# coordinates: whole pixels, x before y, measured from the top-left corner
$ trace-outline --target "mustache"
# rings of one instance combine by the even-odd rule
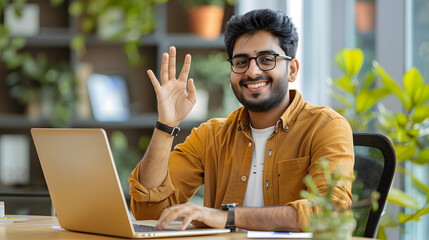
[[[272,80],[272,78],[268,76],[262,75],[261,75],[257,77],[253,79],[253,78],[248,77],[240,80],[239,83],[241,85],[242,85],[246,82],[250,82],[254,81],[253,82],[262,80],[266,80],[271,82]]]

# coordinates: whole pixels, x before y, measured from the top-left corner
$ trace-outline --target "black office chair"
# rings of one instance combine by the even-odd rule
[[[380,134],[374,133],[353,133],[354,148],[355,154],[355,165],[354,167],[356,178],[352,185],[352,193],[359,196],[359,200],[369,199],[372,192],[377,191],[380,195],[378,202],[379,207],[377,211],[372,211],[371,203],[363,206],[352,208],[357,222],[357,226],[353,235],[362,237],[375,238],[376,236],[380,220],[387,198],[388,193],[392,183],[395,171],[396,161],[395,151],[392,144],[388,138]]]

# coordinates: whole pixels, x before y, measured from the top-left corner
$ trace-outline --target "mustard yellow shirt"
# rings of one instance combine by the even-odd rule
[[[131,209],[136,219],[158,219],[163,209],[176,204],[185,203],[193,196],[200,186],[204,184],[204,207],[219,208],[222,203],[237,203],[242,207],[251,166],[253,149],[249,115],[245,108],[241,107],[230,114],[226,119],[222,118],[212,119],[193,129],[191,133],[182,144],[178,144],[171,153],[170,157],[167,177],[159,188],[147,189],[139,183],[139,164],[129,177],[131,200]],[[333,193],[334,200],[341,206],[345,208],[350,207],[352,200],[351,189],[354,161],[352,131],[347,121],[329,107],[316,106],[304,101],[300,93],[295,90],[290,90],[291,103],[281,117],[275,128],[274,133],[268,139],[266,144],[263,180],[263,196],[265,206],[279,206],[290,205],[297,210],[299,224],[302,230],[308,222],[309,214],[314,210],[305,204],[307,200],[301,198],[299,192],[307,189],[302,180],[308,173],[312,176],[321,191],[326,190],[326,183],[322,171],[315,165],[322,157],[327,159],[332,170],[341,166],[345,186],[336,188]]]

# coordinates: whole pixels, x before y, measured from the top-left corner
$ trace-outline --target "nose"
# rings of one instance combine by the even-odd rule
[[[262,71],[257,65],[256,59],[251,59],[249,63],[249,67],[247,71],[246,72],[247,75],[252,78],[256,78],[257,76],[261,75]]]

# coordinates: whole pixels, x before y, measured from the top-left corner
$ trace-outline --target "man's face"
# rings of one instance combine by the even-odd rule
[[[288,61],[278,56],[275,69],[267,71],[262,71],[257,65],[254,59],[250,60],[250,64],[248,70],[244,73],[239,74],[235,73],[231,70],[231,86],[236,97],[245,107],[251,111],[259,112],[269,110],[283,104],[287,105],[290,100],[285,98],[288,94]],[[244,34],[237,39],[234,46],[233,57],[240,56],[255,57],[263,53],[277,53],[285,56],[285,52],[280,48],[279,39],[267,31],[258,31],[252,34]]]

